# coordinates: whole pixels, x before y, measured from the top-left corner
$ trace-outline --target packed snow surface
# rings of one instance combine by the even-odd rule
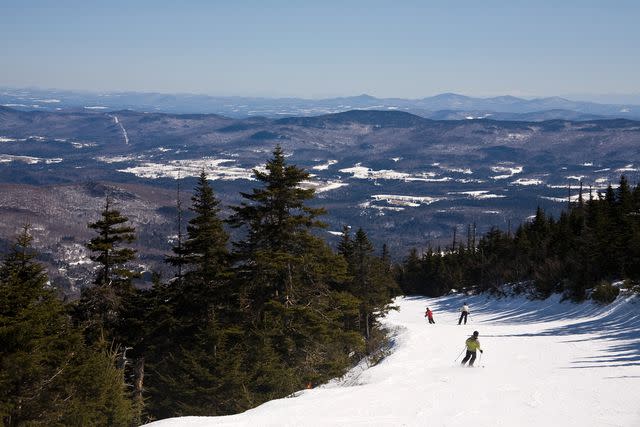
[[[522,297],[493,299],[487,297],[454,295],[440,298],[408,297],[397,299],[398,311],[391,311],[384,322],[394,335],[393,353],[379,364],[369,368],[357,367],[342,378],[315,389],[301,391],[288,398],[271,401],[238,415],[215,417],[186,417],[163,420],[150,424],[155,427],[208,426],[463,426],[640,426],[640,298],[624,293],[612,304],[605,307],[590,303],[576,304],[561,301],[557,296],[544,301],[530,301]],[[476,329],[484,352],[476,361],[476,368],[461,368],[459,363],[465,339]],[[458,311],[465,301],[471,308],[469,324],[457,326]],[[427,306],[433,310],[436,325],[429,325],[423,315]]]
[[[118,125],[122,133],[124,139],[124,143],[128,145],[129,143],[129,138],[126,129],[125,129],[123,124],[119,119],[118,117],[114,115],[115,116],[111,116],[114,120],[114,124]]]

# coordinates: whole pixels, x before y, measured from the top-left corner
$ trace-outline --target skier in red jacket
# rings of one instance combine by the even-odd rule
[[[425,317],[427,317],[430,324],[435,324],[435,322],[433,318],[433,312],[427,307],[425,315]]]

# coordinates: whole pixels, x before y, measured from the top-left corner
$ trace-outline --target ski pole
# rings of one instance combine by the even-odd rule
[[[462,355],[465,350],[466,346],[465,346],[460,353],[454,360],[454,362],[458,360],[461,355]]]

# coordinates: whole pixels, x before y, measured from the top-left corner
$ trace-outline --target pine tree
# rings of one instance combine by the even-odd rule
[[[178,179],[176,199],[177,221],[177,240],[176,244],[172,249],[173,255],[165,257],[165,261],[176,268],[176,278],[178,283],[181,283],[185,269],[186,264],[183,231],[183,212],[181,196],[180,182]]]
[[[208,321],[213,314],[223,315],[229,298],[228,279],[229,256],[227,248],[228,236],[223,226],[223,222],[219,217],[220,210],[219,201],[215,198],[213,190],[209,184],[206,173],[202,171],[197,182],[192,200],[191,210],[195,216],[188,222],[186,239],[173,248],[174,256],[166,258],[171,264],[180,266],[182,276],[176,283],[171,286],[175,302],[174,306],[177,311],[176,315],[184,322],[188,318],[194,324]]]
[[[71,323],[61,303],[47,286],[48,280],[43,268],[35,262],[28,226],[18,237],[12,250],[0,267],[0,374],[0,417],[6,426],[37,425],[104,425],[129,426],[133,416],[130,403],[125,394],[122,371],[116,369],[111,358],[103,352],[86,347],[81,333]]]
[[[129,282],[136,274],[124,266],[135,258],[136,250],[121,246],[135,241],[135,230],[131,225],[126,225],[128,218],[124,216],[117,210],[113,208],[111,197],[107,196],[104,210],[101,213],[102,219],[88,225],[99,235],[91,239],[86,247],[95,254],[91,256],[92,260],[99,263],[101,268],[94,283],[99,286],[110,286],[120,282]]]
[[[371,273],[372,254],[374,249],[365,232],[360,227],[355,235],[350,263],[350,269],[353,275],[353,283],[351,287],[352,293],[361,300],[361,317],[364,330],[363,333],[366,339],[370,339],[370,316],[373,309],[370,296],[375,290],[371,287],[375,286],[370,277]]]
[[[311,232],[325,226],[317,217],[324,213],[323,209],[309,207],[307,203],[314,197],[314,190],[301,188],[301,183],[309,178],[309,174],[300,168],[287,164],[282,150],[278,145],[266,165],[266,173],[255,169],[254,176],[261,186],[250,193],[240,193],[245,200],[235,208],[229,224],[246,231],[246,239],[234,243],[236,261],[234,266],[241,295],[241,305],[245,318],[246,343],[250,343],[244,363],[252,380],[247,387],[255,403],[287,394],[306,385],[324,381],[337,372],[342,372],[352,362],[351,355],[361,354],[363,347],[354,326],[353,312],[357,310],[358,300],[352,296],[340,291],[342,282],[346,279],[346,264],[343,257],[335,254],[324,242]]]
[[[33,239],[30,233],[30,225],[25,225],[21,233],[17,237],[11,252],[5,259],[0,272],[0,279],[3,284],[3,292],[0,292],[0,302],[4,316],[11,317],[16,317],[18,313],[28,307],[32,302],[37,301],[45,297],[50,297],[51,292],[45,289],[47,278],[43,268],[34,261],[35,255],[31,245]]]
[[[314,189],[301,189],[300,184],[309,178],[309,174],[298,167],[286,164],[284,153],[279,145],[273,151],[273,158],[266,163],[266,173],[254,169],[254,177],[264,187],[253,189],[253,193],[240,193],[246,201],[237,207],[233,207],[234,213],[230,219],[230,224],[235,227],[243,227],[247,232],[246,239],[235,244],[237,258],[242,261],[237,271],[246,276],[248,274],[261,282],[259,286],[252,285],[250,279],[249,299],[260,306],[272,298],[287,304],[295,303],[297,291],[292,285],[292,271],[300,257],[304,255],[308,247],[317,245],[316,238],[309,233],[312,229],[326,226],[316,218],[326,212],[321,208],[311,208],[305,204],[314,197]]]
[[[228,264],[228,252],[226,247],[228,240],[228,235],[224,230],[222,221],[219,217],[220,208],[219,201],[215,197],[212,189],[208,182],[206,173],[202,171],[199,177],[192,200],[191,210],[195,215],[189,222],[187,228],[187,239],[184,243],[182,249],[188,271],[195,272],[199,279],[205,282],[215,280],[224,270]],[[175,252],[179,248],[174,248]]]
[[[390,271],[381,260],[373,255],[374,248],[363,228],[358,228],[352,243],[352,254],[348,262],[352,280],[349,291],[360,300],[360,312],[362,332],[368,341],[371,337],[371,330],[376,325],[376,320],[387,312],[387,305],[390,301],[390,289],[396,286]]]
[[[342,229],[341,239],[340,240],[337,247],[338,254],[342,255],[347,261],[352,255],[352,249],[353,243],[351,239],[350,230],[350,226],[344,225]]]
[[[118,210],[114,209],[112,198],[108,196],[99,220],[88,225],[98,233],[86,246],[92,252],[91,259],[100,265],[93,287],[83,289],[79,307],[80,314],[89,324],[95,335],[93,339],[106,330],[110,334],[116,333],[112,331],[121,323],[123,313],[126,309],[127,300],[135,291],[131,280],[139,275],[128,267],[128,263],[135,259],[136,251],[126,246],[135,240],[135,229],[127,224],[128,218],[122,215]],[[108,337],[113,339],[113,334]]]
[[[144,352],[145,348],[144,337],[145,333],[143,320],[147,304],[145,292],[135,288],[132,280],[140,275],[129,267],[136,256],[136,251],[129,246],[135,239],[135,228],[128,224],[129,220],[114,208],[112,197],[108,195],[99,220],[87,226],[98,234],[90,240],[86,247],[92,252],[91,259],[99,264],[99,268],[93,286],[83,289],[74,313],[84,327],[86,340],[94,345],[105,342],[101,347],[105,352],[107,348],[114,348],[119,353],[118,357],[124,360],[124,354],[129,347],[130,363],[123,363],[119,366],[124,372],[131,389],[135,415],[134,419],[140,422],[143,409]]]
[[[391,256],[387,245],[386,243],[382,245],[381,261],[383,262],[386,271],[390,272],[392,264],[391,263]]]
[[[220,207],[204,172],[200,174],[192,199],[191,210],[195,216],[188,222],[186,240],[179,239],[177,246],[173,248],[173,255],[167,258],[168,262],[183,269],[180,275],[168,283],[154,287],[152,309],[148,320],[152,323],[147,339],[151,351],[147,363],[155,375],[146,382],[152,400],[149,411],[155,418],[184,415],[221,415],[237,412],[248,407],[243,395],[242,381],[245,376],[241,365],[243,332],[238,326],[237,298],[230,286],[229,255],[226,247],[228,236],[219,217]]]
[[[403,262],[397,279],[404,294],[410,295],[413,294],[421,294],[430,295],[423,286],[427,283],[431,283],[424,280],[425,273],[422,270],[422,264],[416,248],[411,248],[409,254]],[[431,259],[430,255],[427,259]]]

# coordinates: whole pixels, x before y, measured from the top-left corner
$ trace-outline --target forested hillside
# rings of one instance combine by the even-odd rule
[[[618,295],[618,288],[611,285],[612,281],[628,279],[630,285],[637,285],[640,278],[640,184],[633,189],[623,175],[616,190],[609,186],[605,192],[596,194],[580,190],[579,198],[555,220],[539,208],[531,220],[519,226],[515,231],[493,228],[475,244],[474,225],[468,226],[467,241],[458,243],[449,248],[429,248],[423,255],[414,249],[397,270],[397,277],[404,293],[440,296],[454,289],[476,287],[482,291],[497,291],[504,283],[511,283],[523,290],[533,290],[536,295],[544,298],[555,292],[561,292],[578,302],[590,296],[603,302],[610,302]]]
[[[233,207],[231,218],[220,218],[221,207],[203,171],[191,198],[191,219],[183,225],[182,201],[178,197],[177,243],[165,260],[174,267],[174,277],[155,277],[153,288],[144,290],[135,286],[138,275],[135,250],[130,247],[137,234],[113,197],[108,195],[100,219],[88,225],[95,235],[86,245],[98,266],[93,285],[84,289],[79,300],[65,305],[56,298],[41,267],[34,262],[28,225],[17,239],[13,250],[5,256],[0,269],[0,368],[0,414],[6,425],[137,425],[145,421],[179,415],[218,415],[235,413],[339,376],[364,357],[375,357],[386,339],[377,322],[388,310],[391,297],[397,293],[388,257],[378,257],[363,229],[353,235],[346,229],[338,254],[313,233],[324,226],[320,218],[325,209],[308,207],[315,190],[299,187],[309,173],[287,163],[279,146],[263,171],[253,171],[259,186],[242,195],[243,203]],[[244,238],[229,243],[228,226],[239,229]]]

